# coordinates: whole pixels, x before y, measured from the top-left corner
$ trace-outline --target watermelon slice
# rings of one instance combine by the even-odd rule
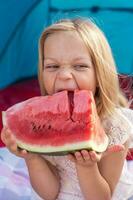
[[[16,138],[18,147],[25,149],[29,151],[50,154],[66,153],[75,151],[83,149],[94,150],[97,152],[101,152],[105,151],[108,145],[108,138],[103,129],[100,122],[99,118],[97,114],[96,108],[92,92],[84,90],[75,90],[74,92],[70,92],[66,91],[59,92],[50,96],[44,96],[34,97],[20,103],[16,104],[8,109],[2,113],[3,117],[3,125],[9,128]]]

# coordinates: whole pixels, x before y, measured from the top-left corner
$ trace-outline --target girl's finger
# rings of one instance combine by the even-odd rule
[[[78,162],[83,162],[84,160],[81,153],[77,151],[75,154],[75,157]]]
[[[122,145],[111,145],[113,146],[109,146],[107,150],[107,152],[115,152],[122,151],[126,148]]]
[[[15,144],[9,148],[10,151],[17,156],[24,158],[28,155],[28,152],[26,150],[22,150],[18,148],[17,144]]]
[[[6,146],[10,148],[11,149],[17,148],[16,140],[15,139],[10,133],[6,133]]]
[[[10,140],[12,140],[13,136],[12,138],[12,135],[8,129],[3,129],[1,133],[1,138],[3,142],[7,145]]]
[[[11,131],[6,131],[5,135],[6,139],[5,138],[6,142],[5,143],[8,149],[13,153],[17,155],[21,154],[20,153],[20,150],[19,152],[18,147],[16,141],[14,137],[10,132]]]
[[[20,151],[19,155],[24,158],[28,157],[29,152],[28,152],[25,150],[18,150]]]
[[[4,144],[6,143],[6,138],[5,134],[6,132],[6,128],[4,127],[1,132],[1,139]]]
[[[75,158],[72,154],[68,154],[68,159],[73,162],[75,162]]]
[[[124,145],[111,145],[111,147],[110,145],[104,153],[103,152],[103,157],[111,153],[123,151],[125,149]]]
[[[90,161],[90,155],[88,151],[86,150],[82,150],[81,153],[85,161]]]
[[[101,154],[98,154],[94,151],[90,151],[90,156],[92,161],[95,162],[99,162],[102,156]]]

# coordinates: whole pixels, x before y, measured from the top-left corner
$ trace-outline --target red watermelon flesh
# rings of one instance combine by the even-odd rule
[[[34,97],[23,102],[17,104],[11,107],[3,113],[3,122],[4,126],[8,127],[15,136],[19,147],[35,152],[49,153],[66,152],[83,149],[92,149],[98,152],[101,152],[106,150],[108,143],[108,138],[105,133],[102,127],[97,113],[95,104],[92,93],[85,90],[76,90],[73,92],[63,91],[50,96],[44,96]]]

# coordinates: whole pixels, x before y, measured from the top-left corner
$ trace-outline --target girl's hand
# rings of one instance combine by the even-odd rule
[[[34,157],[36,157],[39,155],[32,153],[30,153],[25,150],[20,150],[17,145],[16,140],[14,136],[10,131],[9,129],[5,128],[3,128],[1,134],[1,138],[3,142],[11,153],[15,154],[16,156],[21,157],[25,159],[30,159]]]
[[[79,165],[86,166],[92,166],[96,163],[100,161],[101,159],[102,158],[110,154],[110,153],[119,152],[117,151],[122,151],[126,148],[122,145],[113,145],[109,147],[108,148],[105,152],[101,153],[96,153],[95,151],[91,151],[85,150],[77,151],[73,154],[69,154],[68,157],[72,162],[74,162]]]
[[[81,151],[77,151],[73,154],[69,154],[68,157],[70,161],[71,159],[71,161],[76,163],[74,164],[85,166],[91,166],[100,161],[100,160],[102,156],[101,152],[100,154],[98,154],[94,151],[82,150]]]

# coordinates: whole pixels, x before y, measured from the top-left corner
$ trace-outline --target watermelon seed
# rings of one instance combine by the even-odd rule
[[[31,122],[32,128],[32,130],[36,132],[37,130],[37,128],[34,122]]]
[[[43,125],[42,127],[44,130],[45,126],[45,125]]]
[[[49,124],[48,129],[51,129],[51,125],[50,126]]]
[[[41,125],[39,125],[37,129],[40,130],[41,129]]]

